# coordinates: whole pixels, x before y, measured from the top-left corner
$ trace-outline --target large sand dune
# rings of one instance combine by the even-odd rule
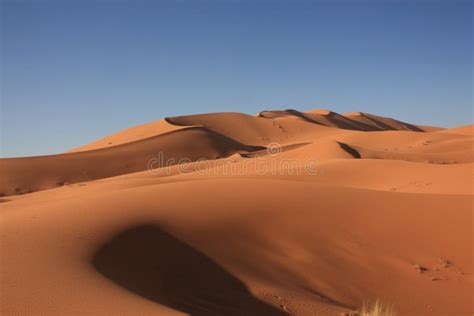
[[[378,300],[394,305],[399,315],[473,315],[473,172],[474,165],[472,125],[451,129],[422,126],[365,113],[338,114],[327,110],[307,111],[262,111],[254,116],[237,113],[219,113],[174,117],[128,129],[60,155],[0,159],[1,264],[0,313],[6,315],[335,315],[355,313],[364,302]]]

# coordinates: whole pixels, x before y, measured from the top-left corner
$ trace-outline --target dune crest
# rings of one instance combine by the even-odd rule
[[[472,125],[467,125],[449,129],[446,129],[439,132],[446,133],[451,133],[464,135],[469,136],[473,136],[474,134],[474,125],[470,124]]]
[[[163,119],[158,121],[144,124],[129,128],[117,133],[103,138],[86,145],[73,149],[67,152],[78,152],[98,149],[110,147],[119,145],[155,136],[176,130],[180,128],[167,122],[166,119]]]
[[[73,153],[25,158],[16,158],[0,159],[0,172],[4,175],[0,187],[0,194],[5,195],[21,194],[82,182],[87,182],[100,179],[147,170],[151,168],[159,168],[176,164],[204,159],[208,160],[226,157],[238,152],[261,151],[262,147],[244,145],[227,137],[202,127],[190,127],[169,132],[156,136],[107,148]]]
[[[326,109],[318,109],[302,112],[291,109],[283,110],[263,111],[258,113],[257,117],[240,113],[232,113],[226,112],[170,117],[157,121],[129,128],[86,145],[74,149],[68,152],[77,152],[109,147],[131,142],[165,133],[171,131],[186,127],[203,126],[232,138],[239,139],[243,142],[251,142],[260,144],[267,139],[275,140],[279,137],[273,127],[278,126],[281,132],[287,129],[299,129],[297,135],[292,130],[286,137],[298,137],[307,130],[315,129],[315,127],[304,123],[342,129],[366,131],[403,130],[419,132],[441,130],[441,128],[420,126],[403,122],[389,118],[382,117],[360,112],[354,112],[341,115]],[[273,122],[269,122],[261,118],[272,119],[278,119]]]

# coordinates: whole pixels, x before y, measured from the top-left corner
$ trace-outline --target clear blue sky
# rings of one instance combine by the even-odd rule
[[[472,35],[473,1],[465,1],[381,1],[190,1],[142,1],[84,0],[26,1],[2,0],[2,69],[2,106],[1,111],[2,153],[3,157],[46,154],[61,152],[131,126],[159,119],[166,116],[221,111],[238,111],[252,114],[264,109],[293,108],[304,110],[315,108],[328,108],[336,112],[363,111],[417,123],[451,127],[472,122]]]

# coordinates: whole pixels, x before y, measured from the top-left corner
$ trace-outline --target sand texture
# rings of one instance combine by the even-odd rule
[[[293,110],[263,111],[255,115],[236,113],[216,113],[174,117],[130,128],[62,154],[0,159],[0,207],[1,221],[0,250],[0,315],[345,315],[355,315],[364,302],[379,300],[394,306],[399,315],[473,315],[473,205],[474,137],[472,125],[449,129],[418,125],[361,112],[342,114],[320,109],[306,112]]]

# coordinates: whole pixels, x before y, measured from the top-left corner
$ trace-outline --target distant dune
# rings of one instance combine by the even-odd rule
[[[5,315],[328,315],[354,314],[364,302],[378,300],[394,305],[399,315],[473,315],[474,309],[472,300],[473,276],[472,238],[474,149],[473,125],[449,129],[414,124],[361,112],[342,114],[323,109],[304,112],[289,109],[261,112],[254,116],[238,113],[216,113],[173,117],[127,129],[59,155],[0,159],[0,211],[2,215],[0,314]]]
[[[455,128],[448,129],[440,131],[441,132],[446,133],[463,134],[461,135],[473,136],[474,134],[474,125],[464,125],[466,126],[462,126]]]

